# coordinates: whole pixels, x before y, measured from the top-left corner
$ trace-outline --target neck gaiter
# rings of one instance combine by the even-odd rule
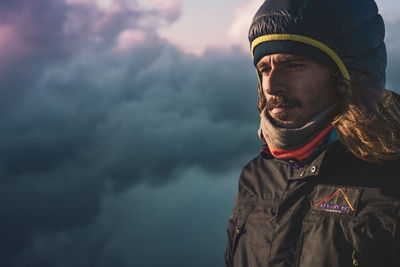
[[[336,103],[326,109],[302,126],[294,128],[286,128],[277,126],[270,118],[266,109],[263,110],[260,115],[261,119],[260,123],[259,136],[264,138],[271,152],[275,157],[280,158],[294,157],[301,160],[313,151],[311,151],[315,146],[320,144],[332,128],[331,123],[333,119],[338,113],[338,104]]]

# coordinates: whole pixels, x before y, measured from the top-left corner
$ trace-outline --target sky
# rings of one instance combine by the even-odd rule
[[[166,266],[223,266],[223,257],[226,241],[226,227],[237,191],[237,181],[241,168],[258,153],[261,144],[257,136],[258,121],[256,84],[257,80],[248,51],[247,30],[251,19],[262,0],[221,0],[216,2],[188,0],[18,0],[10,1],[0,0],[0,174],[0,266],[82,267],[99,266],[129,267]],[[386,22],[386,40],[389,56],[387,88],[400,92],[400,79],[397,73],[400,66],[400,30],[397,26],[400,21],[400,2],[396,0],[377,0],[378,5]]]

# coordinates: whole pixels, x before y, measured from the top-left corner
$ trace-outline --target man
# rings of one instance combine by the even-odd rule
[[[239,179],[239,189],[233,212],[228,224],[228,242],[225,254],[226,266],[275,266],[327,267],[366,266],[400,267],[400,116],[398,95],[385,89],[386,51],[384,41],[384,25],[374,0],[266,0],[254,17],[249,32],[252,53],[259,80],[260,137],[265,143],[259,155],[244,168]]]

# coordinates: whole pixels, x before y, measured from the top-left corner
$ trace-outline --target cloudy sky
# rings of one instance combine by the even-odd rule
[[[246,35],[250,19],[263,0],[221,0],[216,2],[192,0],[0,0],[0,7],[0,168],[0,266],[82,267],[97,266],[134,267],[161,266],[222,266],[226,239],[225,228],[234,202],[239,172],[248,160],[257,154],[260,144],[256,132],[258,122],[256,84],[256,76],[251,63]],[[399,92],[400,40],[399,17],[400,4],[399,0],[377,0],[386,22],[389,59],[387,87]]]

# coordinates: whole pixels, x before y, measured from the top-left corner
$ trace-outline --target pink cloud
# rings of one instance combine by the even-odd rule
[[[132,30],[128,29],[121,32],[118,37],[117,42],[117,50],[120,51],[125,51],[131,49],[135,47],[141,46],[145,44],[148,37],[146,32],[138,30]]]
[[[88,7],[94,7],[99,10],[100,10],[105,13],[115,13],[121,11],[121,7],[120,2],[122,1],[110,0],[65,0],[66,5],[80,5]]]
[[[1,71],[5,68],[9,67],[14,62],[23,58],[27,55],[34,50],[33,45],[25,41],[24,37],[17,25],[11,25],[13,24],[7,25],[0,25],[0,69]]]
[[[82,0],[65,0],[67,5],[71,7],[68,11],[64,29],[66,33],[80,33],[86,29],[86,35],[93,39],[100,40],[109,39],[113,35],[117,40],[119,48],[126,47],[126,43],[133,43],[127,40],[135,39],[136,41],[144,37],[139,32],[142,30],[153,31],[158,28],[170,24],[179,17],[181,6],[181,0]],[[127,29],[133,29],[130,33],[124,32],[117,34],[113,34]]]
[[[66,0],[66,5],[73,7],[67,11],[67,19],[64,25],[64,29],[66,33],[70,33],[79,32],[86,27],[91,31],[88,33],[98,34],[111,23],[115,17],[121,14],[124,8],[119,1],[109,0]],[[87,11],[86,16],[82,16],[82,10],[86,9]]]
[[[258,9],[264,1],[262,0],[248,0],[236,8],[233,23],[232,23],[228,33],[230,38],[233,43],[239,45],[246,51],[248,51],[249,47],[247,36],[248,30],[250,26],[253,17]]]
[[[181,8],[181,0],[167,0],[169,1],[161,0],[65,0],[65,4],[72,6],[79,6],[77,5],[93,8],[104,15],[111,15],[124,12],[128,12],[151,13],[156,13],[157,15],[156,19],[166,20],[165,19],[169,21],[174,19],[179,15]]]
[[[0,51],[4,51],[14,47],[17,42],[18,37],[15,30],[12,26],[8,25],[4,25],[0,26]]]
[[[167,0],[169,1],[163,0],[143,0],[146,2],[150,5],[152,9],[156,9],[161,13],[165,14],[166,18],[173,19],[174,19],[179,16],[181,8],[182,1],[180,0]]]
[[[0,11],[3,19],[0,23],[0,68],[9,68],[12,62],[23,60],[32,55],[50,57],[60,54],[69,53],[73,54],[89,47],[91,51],[97,48],[104,49],[122,51],[142,45],[150,38],[156,38],[157,29],[170,24],[179,17],[182,0],[62,0],[50,5],[44,16],[42,6],[38,2],[22,1],[17,5],[10,5],[8,9],[4,8]],[[51,0],[46,0],[51,4]]]

